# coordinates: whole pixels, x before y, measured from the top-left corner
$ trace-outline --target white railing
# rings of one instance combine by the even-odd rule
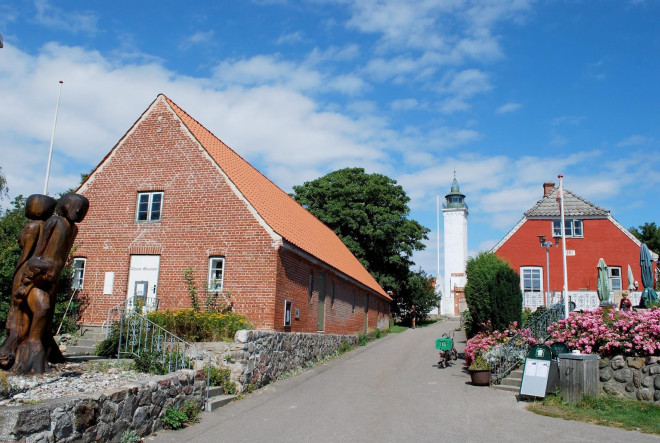
[[[540,306],[544,306],[548,307],[558,303],[562,303],[562,295],[560,291],[554,291],[549,293],[539,292],[523,292],[523,307],[531,309],[533,311]],[[568,291],[569,302],[572,302],[571,307],[575,310],[591,311],[596,309],[601,305],[596,291]],[[633,306],[639,305],[641,294],[639,291],[630,291],[629,298]],[[613,292],[610,296],[612,301],[614,299]]]
[[[104,325],[106,338],[108,338],[112,324],[121,320],[125,311],[135,311],[137,300],[145,300],[140,297],[134,296],[125,300],[110,308],[107,313],[107,317]],[[148,313],[157,310],[158,306],[158,301],[156,297],[147,297],[142,308],[140,313]]]

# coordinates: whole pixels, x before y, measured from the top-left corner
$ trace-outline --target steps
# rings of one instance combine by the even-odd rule
[[[66,344],[66,350],[64,353],[65,357],[76,356],[82,356],[84,355],[93,356],[96,344],[105,339],[105,332],[102,326],[81,325],[80,330],[81,336],[74,341],[75,344]]]
[[[521,383],[522,385],[523,369],[519,368],[510,373],[508,376],[503,379],[500,384],[496,385],[491,385],[492,389],[496,389],[511,392],[518,394],[520,391]]]
[[[211,387],[209,390],[209,399],[205,411],[207,412],[211,412],[229,403],[235,399],[238,395],[229,395],[224,393],[221,387]]]

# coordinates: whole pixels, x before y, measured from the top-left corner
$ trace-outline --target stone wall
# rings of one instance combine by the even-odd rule
[[[237,383],[240,392],[244,392],[248,387],[257,388],[265,385],[275,380],[283,374],[330,355],[337,351],[344,341],[348,342],[352,347],[359,344],[358,335],[342,335],[315,333],[286,333],[269,331],[247,330],[241,330],[236,333],[234,343],[196,343],[206,354],[210,356],[212,365],[220,367],[229,367],[232,372],[231,380]]]
[[[185,401],[194,401],[202,408],[206,392],[206,385],[203,371],[183,370],[168,375],[155,377],[100,393],[60,398],[37,404],[12,407],[3,407],[0,411],[0,441],[22,440],[29,442],[69,442],[120,441],[122,434],[129,429],[133,429],[142,437],[163,428],[162,418],[166,408],[170,406],[179,408]]]
[[[660,357],[631,357],[617,356],[610,359],[604,358],[599,362],[599,375],[602,388],[603,391],[610,394],[627,398],[660,403]]]

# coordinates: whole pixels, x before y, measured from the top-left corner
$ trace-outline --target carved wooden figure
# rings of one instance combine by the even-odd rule
[[[35,221],[28,223],[22,232],[19,239],[22,249],[21,256],[15,272],[11,298],[11,305],[7,323],[8,337],[0,350],[0,366],[11,367],[11,371],[18,374],[33,373],[43,373],[48,370],[48,361],[59,362],[64,360],[53,338],[52,331],[56,292],[58,280],[78,231],[76,223],[83,220],[89,207],[89,202],[85,197],[75,194],[67,194],[60,199],[55,208],[57,215],[53,215],[43,221],[48,212],[52,213],[52,198],[42,195],[31,196],[26,205],[26,215]]]

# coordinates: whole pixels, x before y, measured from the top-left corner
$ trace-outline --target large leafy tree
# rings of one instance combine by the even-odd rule
[[[658,254],[660,254],[660,226],[656,226],[655,222],[647,223],[637,228],[633,227],[628,230],[643,243],[647,245],[649,249]]]
[[[473,258],[468,259],[466,268],[467,282],[465,289],[465,296],[468,306],[471,320],[467,326],[467,335],[471,337],[483,330],[503,330],[513,321],[520,322],[522,313],[522,295],[519,275],[505,262],[493,254],[484,252]]]
[[[394,292],[396,296],[401,296],[405,285],[412,286],[408,281],[414,251],[422,250],[425,246],[422,241],[427,239],[428,228],[409,218],[409,198],[403,189],[396,181],[381,174],[368,174],[361,168],[347,168],[332,172],[315,180],[307,182],[300,186],[294,186],[293,198],[333,230],[385,290]],[[396,303],[394,307],[405,304]]]

